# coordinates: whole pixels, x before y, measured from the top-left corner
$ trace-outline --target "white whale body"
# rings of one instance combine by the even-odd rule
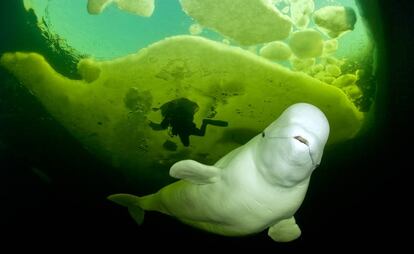
[[[161,212],[168,215],[173,216],[185,223],[210,232],[227,236],[239,236],[253,234],[268,229],[268,234],[273,240],[281,242],[291,241],[299,237],[301,232],[293,216],[300,206],[305,196],[311,174],[321,161],[323,150],[329,135],[329,124],[324,114],[315,106],[304,103],[298,103],[287,108],[278,119],[268,126],[264,131],[253,138],[247,143],[224,156],[212,166],[202,164],[192,160],[185,160],[175,163],[170,170],[170,175],[181,180],[166,186],[156,193],[141,197],[128,194],[114,194],[107,198],[128,208],[131,215],[139,225],[143,222],[144,210]]]

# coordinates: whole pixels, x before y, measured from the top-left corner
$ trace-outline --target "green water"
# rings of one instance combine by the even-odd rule
[[[133,183],[150,181],[161,186],[173,180],[166,175],[170,166],[178,160],[191,158],[204,163],[213,164],[225,154],[245,143],[269,124],[289,105],[299,102],[306,102],[316,105],[327,115],[331,128],[328,144],[335,144],[354,138],[360,131],[369,116],[369,110],[375,95],[374,42],[355,4],[345,2],[355,19],[348,18],[346,10],[340,3],[327,3],[315,6],[312,1],[295,2],[284,14],[258,3],[250,6],[241,4],[234,13],[223,12],[232,2],[215,2],[213,6],[193,5],[193,1],[170,1],[157,5],[152,17],[142,17],[121,11],[113,4],[98,15],[90,15],[79,1],[25,1],[26,10],[35,10],[38,27],[43,31],[42,35],[55,53],[70,56],[72,61],[72,73],[77,73],[81,81],[66,78],[40,55],[23,53],[3,54],[2,65],[14,74],[41,102],[54,118],[58,121],[93,154],[125,173]],[[161,123],[163,115],[156,108],[183,97],[193,101],[198,109],[189,116],[197,127],[206,119],[229,123],[225,128],[209,127],[206,132],[183,143],[173,130],[154,131],[147,122]],[[333,27],[325,27],[310,16],[312,11],[320,19],[332,19]],[[262,18],[276,26],[285,27],[279,32],[262,24]],[[234,19],[242,14],[251,18],[249,22]],[[271,56],[284,49],[284,58]],[[263,17],[251,16],[258,11],[263,11]],[[286,3],[277,2],[275,6],[281,9]],[[191,30],[194,25],[203,25],[195,32]],[[332,13],[343,18],[336,20]],[[323,29],[332,30],[333,36]],[[308,20],[303,24],[296,20]],[[169,143],[173,149],[165,149]],[[299,15],[293,10],[300,10]]]
[[[185,14],[180,5],[179,1],[160,1],[156,6],[154,13],[149,17],[143,17],[124,12],[116,8],[116,4],[111,4],[99,15],[91,15],[86,12],[85,4],[81,1],[35,1],[25,0],[25,8],[34,10],[43,35],[56,51],[63,51],[73,57],[72,65],[76,65],[81,58],[90,57],[98,60],[111,59],[134,53],[158,41],[172,36],[190,34],[191,25],[198,25],[197,20]],[[374,61],[375,55],[375,43],[371,37],[367,24],[355,2],[351,1],[316,1],[312,7],[316,10],[328,6],[347,6],[353,9],[357,16],[357,21],[352,31],[344,34],[336,40],[337,48],[333,53],[324,53],[322,57],[308,59],[315,62],[315,67],[319,68],[321,64],[325,66],[327,59],[341,65],[342,74],[356,74],[358,70],[357,87],[343,90],[350,95],[362,112],[368,111],[375,95]],[[324,82],[332,83],[333,78],[325,73],[311,72],[309,64],[305,61],[295,61],[291,57],[290,61],[284,60],[277,61],[280,65],[307,73]],[[200,36],[239,47],[239,42],[235,38],[219,32],[213,27],[201,27]],[[260,43],[259,44],[245,45],[240,47],[256,54],[266,44]],[[283,1],[274,1],[275,6],[282,10],[289,5]],[[309,28],[316,28],[313,19],[309,18]],[[328,42],[331,38],[322,33],[323,39]],[[293,30],[304,29],[293,26]],[[288,42],[290,38],[286,38],[283,42]],[[292,12],[285,12],[288,17]],[[76,73],[76,69],[71,71]]]
[[[182,12],[178,1],[160,1],[157,5],[157,10],[151,18],[140,17],[136,15],[126,13],[121,11],[114,5],[110,5],[102,14],[95,16],[90,15],[86,11],[86,5],[84,1],[75,1],[66,0],[62,1],[28,1],[28,6],[33,5],[33,9],[44,21],[43,25],[47,25],[48,29],[47,33],[53,34],[57,34],[71,46],[79,52],[93,56],[99,59],[109,59],[126,55],[136,51],[168,36],[179,34],[187,33],[188,28],[191,23],[191,19]]]
[[[23,196],[28,189],[36,190],[30,195],[37,196],[28,202],[34,207],[52,207],[49,201],[55,202],[59,209],[65,209],[65,202],[57,200],[69,200],[69,211],[80,204],[94,209],[76,210],[76,215],[63,224],[67,227],[79,217],[81,221],[90,222],[98,232],[100,221],[108,221],[107,215],[119,216],[119,211],[105,201],[103,197],[116,192],[130,192],[146,194],[174,180],[168,177],[168,168],[174,161],[191,157],[211,164],[232,149],[247,141],[277,114],[266,116],[257,113],[239,118],[237,111],[225,110],[230,104],[236,109],[242,101],[219,97],[212,89],[207,91],[209,97],[214,97],[214,101],[220,101],[217,105],[206,100],[204,96],[184,93],[167,97],[170,90],[163,90],[158,94],[152,95],[157,107],[177,96],[186,95],[202,107],[196,115],[196,124],[200,126],[202,118],[212,114],[206,111],[207,105],[213,105],[218,113],[215,118],[228,121],[233,124],[232,119],[238,119],[240,123],[250,118],[254,123],[247,122],[240,132],[230,132],[228,146],[216,146],[216,140],[226,129],[213,128],[203,138],[190,137],[192,146],[187,150],[176,137],[169,137],[167,132],[156,134],[149,154],[145,154],[140,144],[140,131],[135,129],[143,118],[138,114],[128,114],[124,104],[125,95],[131,87],[141,88],[132,80],[149,70],[144,68],[134,76],[134,68],[119,60],[105,63],[110,67],[101,73],[114,77],[121,92],[106,90],[98,91],[91,88],[92,92],[85,95],[74,94],[72,98],[85,100],[70,114],[60,108],[69,109],[63,100],[53,98],[53,92],[36,90],[33,83],[29,72],[12,70],[14,77],[2,67],[2,99],[2,121],[8,121],[3,126],[0,147],[4,159],[13,158],[10,169],[16,179],[23,175],[20,187],[8,187]],[[156,1],[154,14],[148,19],[118,10],[115,5],[111,5],[99,15],[90,15],[86,12],[85,1],[31,1],[25,2],[33,5],[37,18],[23,9],[22,5],[13,8],[22,22],[13,23],[20,29],[27,29],[21,37],[12,38],[18,42],[8,44],[0,53],[21,51],[40,53],[61,75],[78,79],[82,78],[76,68],[78,61],[85,57],[94,59],[94,64],[102,60],[108,61],[135,53],[167,37],[179,35],[189,35],[189,27],[196,22],[182,11],[178,1]],[[352,176],[358,169],[348,171],[338,166],[353,157],[352,161],[363,160],[364,156],[354,151],[356,146],[359,153],[376,137],[369,133],[376,128],[372,115],[375,110],[375,98],[378,81],[374,59],[376,42],[353,1],[315,1],[315,10],[327,5],[344,5],[353,7],[358,16],[355,29],[338,38],[338,49],[332,57],[345,62],[341,67],[341,75],[348,74],[354,75],[359,69],[363,74],[355,84],[361,93],[356,99],[345,93],[347,107],[351,108],[359,120],[351,128],[343,126],[351,134],[332,134],[339,139],[328,146],[320,170],[316,173],[303,207],[299,209],[299,221],[306,228],[308,236],[317,231],[317,225],[311,225],[315,208],[323,202],[329,202],[331,197],[322,195],[329,188],[345,189],[349,183],[341,178],[345,176],[362,189],[363,183],[369,176],[365,172],[360,179]],[[213,45],[211,53],[202,55],[211,63],[220,58],[214,50],[225,50],[229,60],[234,56],[240,62],[252,59],[253,65],[269,67],[269,63],[293,70],[292,61],[266,61],[259,59],[260,50],[266,43],[247,46],[206,26],[199,36],[218,43]],[[198,240],[219,241],[238,241],[219,238],[190,229],[166,218],[153,216],[136,237],[156,238],[160,229],[169,234],[183,231],[187,237],[193,234]],[[34,209],[35,216],[27,219],[15,218],[22,213],[6,214],[10,221],[40,225],[36,217],[48,220],[60,220],[57,212]],[[97,136],[92,135],[99,126],[90,127],[91,116],[84,112],[96,112],[103,120],[93,119],[94,123],[121,118],[115,133],[110,133],[112,126]],[[259,104],[260,93],[249,89],[250,82],[246,88],[253,97],[251,104]],[[173,142],[179,149],[173,153],[161,145],[167,140]],[[250,244],[266,242],[266,234],[247,239]],[[223,67],[224,72],[234,72],[238,68],[248,71],[248,67],[235,65],[231,68]],[[295,75],[299,72],[305,73],[305,80],[316,77],[309,70],[294,70]],[[323,104],[317,94],[318,89],[309,92],[311,100]],[[162,120],[159,112],[152,112],[147,118],[158,122]],[[60,83],[53,78],[60,75],[47,73],[46,79],[52,77],[45,85]],[[131,230],[135,230],[135,226],[126,214],[123,219]],[[345,192],[338,191],[336,198],[350,202]],[[109,225],[122,230],[123,226],[118,224],[116,219],[109,219]],[[112,109],[101,101],[113,98],[116,102]],[[12,198],[7,198],[11,206],[26,207]],[[144,90],[150,90],[156,83],[151,81],[143,84]],[[330,210],[341,210],[343,203],[337,201]],[[96,207],[107,210],[106,215],[96,215]],[[228,86],[217,87],[234,93],[231,81]],[[240,79],[249,80],[250,76],[261,82],[261,76],[249,75]],[[186,52],[198,52],[192,43]],[[315,64],[323,63],[323,56],[315,58]],[[94,71],[88,65],[86,71],[86,77]],[[165,68],[161,65],[153,64],[147,68]],[[369,131],[358,135],[358,131],[364,127]],[[180,82],[170,80],[172,88]],[[172,49],[179,51],[180,41]],[[341,124],[342,115],[338,114],[337,122]],[[205,157],[206,150],[215,156]],[[227,52],[227,44],[235,47]],[[94,100],[86,99],[91,95],[96,96]],[[324,216],[318,215],[318,221],[322,221]],[[172,228],[165,230],[163,223]],[[273,103],[277,105],[280,100],[274,99]],[[164,57],[155,52],[154,57]],[[81,85],[94,87],[86,82]],[[184,67],[178,63],[174,68]],[[322,34],[324,40],[331,39]],[[315,209],[323,215],[322,209]],[[160,158],[166,160],[159,164]],[[332,165],[339,169],[334,171]],[[316,26],[311,22],[310,27]]]
[[[189,26],[196,22],[182,11],[179,1],[159,1],[152,16],[147,18],[120,11],[114,3],[110,5],[99,15],[91,15],[87,13],[84,1],[74,1],[66,0],[58,1],[36,0],[26,0],[26,6],[34,9],[41,22],[41,26],[45,26],[45,33],[56,34],[69,45],[81,53],[90,55],[99,59],[109,59],[133,53],[140,49],[169,36],[189,33]],[[338,48],[338,56],[349,56],[355,53],[361,54],[360,50],[349,50],[358,47],[364,50],[369,44],[368,31],[361,19],[356,24],[354,31],[341,38],[341,42],[344,46]],[[353,0],[344,0],[342,1],[315,1],[315,9],[330,5],[341,5],[353,7],[358,14],[360,13]],[[216,33],[209,29],[204,29],[201,36],[216,40],[221,40],[227,37]]]

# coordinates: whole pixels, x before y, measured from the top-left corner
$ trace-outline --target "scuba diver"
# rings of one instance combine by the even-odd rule
[[[199,130],[193,122],[194,118],[194,114],[198,111],[199,107],[196,103],[189,100],[185,98],[179,98],[163,104],[160,108],[155,109],[157,110],[161,109],[161,113],[164,118],[160,124],[155,123],[151,121],[149,125],[153,130],[166,130],[170,125],[171,129],[170,135],[173,136],[178,135],[181,141],[184,146],[189,146],[189,135],[201,136],[205,136],[206,128],[208,124],[216,126],[225,127],[229,124],[225,121],[207,119],[203,119],[202,125]]]

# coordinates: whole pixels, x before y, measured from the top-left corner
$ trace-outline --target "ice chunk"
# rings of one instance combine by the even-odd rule
[[[112,3],[116,3],[119,9],[135,14],[140,16],[149,17],[153,14],[154,8],[154,0],[88,0],[87,10],[91,14],[100,14],[108,5]]]
[[[341,75],[341,70],[337,65],[329,64],[325,68],[327,72],[334,77],[339,77],[337,76]]]
[[[309,58],[321,56],[323,49],[323,45],[324,45],[322,36],[319,32],[311,29],[307,29],[305,30],[297,31],[293,33],[289,41],[289,45],[294,54],[299,58]]]
[[[291,5],[290,7],[291,17],[293,22],[297,27],[302,29],[307,27],[310,21],[310,16],[314,10],[315,8],[314,1],[312,0],[290,0]]]
[[[201,25],[197,24],[193,24],[189,27],[189,31],[191,35],[198,35],[202,33],[203,29],[203,27]]]
[[[324,70],[324,66],[321,64],[316,64],[312,66],[311,69],[311,74],[313,75]]]
[[[115,0],[88,0],[87,7],[88,12],[91,14],[99,14],[110,4]]]
[[[257,45],[254,45],[246,47],[246,50],[254,54],[257,54],[258,49]]]
[[[336,51],[338,48],[338,40],[336,39],[332,39],[330,40],[326,40],[324,43],[324,45],[323,50],[324,54],[330,54],[336,52]]]
[[[153,14],[154,8],[154,0],[115,0],[115,1],[120,9],[123,10],[136,14],[140,16],[149,17]]]
[[[289,13],[290,9],[287,5],[286,7],[285,7],[280,11],[285,14]]]
[[[320,29],[331,37],[335,38],[339,36],[345,32],[354,29],[354,26],[357,20],[356,12],[350,7],[338,6],[326,6],[314,12],[313,17],[315,23]]]
[[[301,59],[293,57],[290,62],[291,62],[292,68],[293,70],[298,71],[307,72],[305,73],[311,72],[312,68],[315,64],[316,62],[315,58],[311,58]]]
[[[357,80],[357,76],[353,74],[344,74],[336,79],[336,80],[331,84],[337,87],[342,88],[348,86],[354,85]]]
[[[203,0],[180,0],[183,10],[200,24],[205,27],[213,29],[225,36],[233,39],[243,45],[251,45],[279,40],[287,38],[291,30],[292,25],[289,17],[285,16],[276,8],[272,4],[269,0]]]
[[[347,94],[352,101],[354,101],[362,97],[363,94],[360,88],[355,84],[354,84],[342,88],[345,94]]]
[[[331,86],[300,72],[295,72],[244,50],[197,36],[177,36],[160,41],[134,54],[114,60],[106,61],[84,60],[79,65],[82,75],[86,80],[74,80],[57,73],[41,55],[33,53],[5,53],[0,60],[0,64],[16,76],[20,82],[34,94],[55,119],[64,126],[90,151],[99,157],[123,170],[133,181],[167,181],[168,174],[155,169],[165,170],[178,160],[189,158],[197,159],[207,163],[213,163],[231,150],[239,146],[259,132],[280,115],[287,106],[299,102],[307,102],[315,105],[325,113],[329,121],[331,128],[329,143],[339,142],[353,137],[361,127],[363,115],[339,88]],[[191,146],[185,148],[177,137],[170,137],[167,131],[154,131],[149,125],[149,121],[158,122],[162,120],[160,111],[153,111],[165,103],[183,97],[198,103],[199,110],[194,116],[194,123],[199,127],[204,119],[210,117],[228,122],[229,126],[225,128],[210,128],[205,137],[191,137]],[[176,151],[165,151],[164,146],[166,140],[173,141],[178,146]]]
[[[261,56],[271,60],[277,60],[277,61],[290,59],[289,58],[292,53],[289,47],[283,42],[282,42],[276,41],[278,42],[272,42],[268,44],[261,48],[259,53]]]
[[[94,81],[98,78],[100,74],[100,70],[99,67],[96,66],[95,62],[91,59],[82,59],[78,64],[77,69],[78,67],[78,72],[82,77],[85,81],[89,83]]]
[[[336,65],[340,67],[345,63],[345,60],[343,59],[338,59],[332,56],[325,56],[320,58],[320,63],[326,66],[326,65],[331,64]]]
[[[223,39],[222,42],[223,43],[227,45],[230,45],[231,44],[229,40],[227,39]]]

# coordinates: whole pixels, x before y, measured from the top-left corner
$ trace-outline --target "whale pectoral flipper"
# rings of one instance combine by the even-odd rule
[[[220,175],[220,169],[214,166],[205,165],[193,160],[184,160],[176,163],[171,167],[170,172],[170,176],[175,178],[187,180],[195,184],[204,184],[213,183],[219,179]]]
[[[274,241],[279,242],[287,242],[292,241],[296,239],[301,235],[301,231],[294,218],[295,217],[291,217],[291,218],[280,221],[274,225],[269,228],[268,233],[268,234]]]
[[[144,218],[144,210],[140,207],[139,202],[139,197],[129,194],[116,194],[106,197],[110,200],[120,205],[124,206],[128,208],[128,212],[138,225],[142,225]]]

